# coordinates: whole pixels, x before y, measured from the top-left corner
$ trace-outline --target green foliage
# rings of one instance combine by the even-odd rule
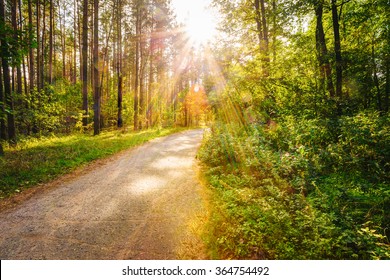
[[[389,215],[390,196],[389,191],[390,175],[389,62],[389,6],[385,0],[337,1],[337,23],[329,6],[323,1],[274,1],[265,6],[259,15],[268,26],[268,31],[256,21],[256,11],[252,1],[239,1],[213,0],[214,5],[222,12],[222,25],[226,32],[213,51],[220,69],[216,77],[208,78],[215,83],[211,98],[218,122],[212,127],[199,155],[206,166],[209,180],[215,194],[214,211],[210,229],[217,236],[209,242],[220,258],[335,259],[389,259],[390,220]],[[336,50],[338,39],[342,50]],[[264,32],[268,32],[268,38],[262,38]],[[261,40],[267,45],[261,47]],[[318,13],[321,9],[321,21]]]
[[[214,192],[214,209],[210,227],[214,238],[210,236],[210,245],[217,253],[217,258],[311,259],[390,259],[388,233],[384,230],[390,226],[389,211],[390,199],[388,171],[389,153],[389,123],[388,116],[382,117],[375,113],[361,113],[353,117],[344,117],[336,121],[332,119],[298,119],[291,117],[286,117],[273,127],[254,125],[244,127],[219,123],[211,128],[198,155],[208,168],[207,175]]]

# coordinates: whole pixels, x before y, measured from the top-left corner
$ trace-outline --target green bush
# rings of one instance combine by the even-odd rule
[[[290,117],[278,120],[275,126],[252,125],[245,127],[217,123],[210,129],[199,152],[199,157],[209,169],[206,174],[215,194],[214,211],[211,223],[211,231],[216,237],[210,237],[210,245],[220,258],[236,258],[249,259],[256,258],[279,259],[389,259],[389,233],[384,230],[390,226],[390,195],[388,175],[389,162],[389,117],[371,113],[362,113],[352,117],[343,117],[339,119],[297,119]]]

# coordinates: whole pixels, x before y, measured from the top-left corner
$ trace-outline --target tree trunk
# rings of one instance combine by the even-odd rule
[[[323,82],[326,81],[327,89],[331,98],[334,98],[335,94],[332,78],[331,72],[331,68],[328,57],[328,54],[322,20],[323,16],[323,4],[321,0],[320,1],[316,1],[315,5],[316,23],[316,41],[317,55],[321,74]]]
[[[264,50],[265,54],[267,57],[268,58],[269,43],[268,34],[268,28],[267,24],[265,6],[265,2],[264,0],[260,0],[261,12],[262,19],[263,35]]]
[[[49,30],[49,64],[48,83],[51,84],[53,83],[53,43],[54,23],[54,9],[53,0],[50,0],[50,5],[49,10],[50,8],[49,23],[50,23]]]
[[[62,57],[62,77],[63,79],[67,79],[66,70],[66,58],[65,39],[65,30],[66,14],[64,9],[63,14],[60,18],[60,22],[61,38]]]
[[[99,0],[94,0],[94,11],[93,28],[94,32],[93,53],[94,76],[94,135],[100,134],[100,117],[101,95],[99,77],[99,28],[98,30],[99,24]]]
[[[15,125],[14,110],[12,94],[11,89],[11,80],[8,60],[10,56],[9,48],[7,40],[2,36],[0,40],[1,48],[1,56],[0,54],[2,64],[3,76],[4,89],[3,96],[6,102],[7,108],[7,121],[8,135],[8,139],[11,144],[16,144],[16,132]],[[3,26],[5,26],[5,11],[4,0],[0,0],[0,21]]]
[[[117,16],[117,76],[118,82],[117,80],[118,96],[118,102],[117,106],[118,108],[117,125],[119,128],[123,126],[122,111],[122,98],[123,92],[122,94],[123,89],[122,68],[122,23],[122,0],[118,0],[117,11],[118,11]]]
[[[37,55],[36,59],[37,69],[37,88],[39,92],[41,90],[41,86],[40,81],[41,81],[40,77],[41,71],[40,72],[41,67],[40,62],[41,53],[40,34],[40,0],[36,0],[36,28],[37,48]]]
[[[261,17],[260,6],[260,0],[255,0],[254,4],[255,6],[255,17],[258,36],[260,50],[262,48],[263,32]]]
[[[74,5],[73,10],[74,8],[73,23],[73,65],[73,75],[72,79],[74,85],[75,84],[77,83],[77,36],[77,13],[78,13],[77,8],[77,0],[74,0]]]
[[[385,109],[384,107],[385,112],[388,112],[389,110],[390,89],[390,58],[389,54],[388,54],[385,61],[386,65],[386,69],[385,88]]]
[[[276,63],[277,57],[276,49],[277,43],[276,44],[277,40],[277,5],[276,0],[273,0],[272,3],[272,10],[273,16],[272,14],[273,19],[273,23],[272,42],[272,47],[273,63]]]
[[[154,32],[153,27],[154,17],[152,14],[151,29],[149,52],[149,81],[147,101],[147,128],[152,127],[153,125],[152,121],[153,107],[152,102],[153,88],[154,78],[153,74],[154,52],[155,43],[154,45]]]
[[[138,122],[139,106],[138,102],[139,82],[139,63],[140,41],[140,28],[141,22],[140,9],[140,5],[139,0],[136,3],[136,32],[135,37],[136,35],[135,58],[135,73],[134,94],[134,130],[138,130]]]
[[[80,64],[79,68],[79,72],[81,83],[82,81],[83,72],[82,61],[82,17],[83,15],[81,11],[80,10],[82,5],[81,1],[78,10],[77,22],[78,30],[78,38],[79,46],[78,44],[79,60]]]
[[[372,55],[372,74],[373,80],[377,93],[377,107],[378,111],[382,111],[383,108],[382,107],[381,92],[379,83],[378,72],[376,61],[375,48],[374,46],[375,42],[372,42],[372,49],[371,47]]]
[[[385,68],[385,94],[384,107],[384,111],[387,112],[389,111],[390,93],[390,53],[387,53],[385,56],[384,60]],[[390,26],[388,25],[386,30],[387,36],[387,44],[389,47],[390,43]]]
[[[40,89],[43,89],[44,87],[45,75],[45,67],[46,39],[46,0],[43,1],[42,14],[43,14],[42,19],[42,25],[43,23],[42,29],[41,48],[41,55],[40,68],[40,72],[39,77],[40,75],[40,80],[39,85],[40,83]]]
[[[34,53],[32,45],[33,33],[33,26],[32,9],[32,5],[31,0],[28,0],[28,33],[29,57],[29,84],[30,92],[31,94],[33,90],[35,85],[35,81],[34,80],[35,76]]]
[[[268,30],[266,14],[265,5],[265,1],[263,0],[255,0],[255,9],[257,29],[259,41],[260,51],[261,57],[263,64],[262,63],[263,74],[265,77],[269,76],[269,45]]]
[[[5,97],[3,89],[2,69],[2,67],[1,66],[0,69],[0,140],[7,140],[7,134],[5,120],[6,115],[5,104]]]
[[[13,31],[14,31],[13,37],[14,35],[14,39],[17,43],[19,41],[18,30],[17,16],[17,12],[18,0],[12,0],[11,13]],[[16,85],[17,83],[16,89],[16,93],[19,95],[23,94],[22,93],[22,84],[21,65],[21,61],[14,61],[14,66],[16,63]]]
[[[139,122],[139,129],[142,131],[145,118],[145,65],[145,59],[146,61],[145,54],[145,44],[143,38],[140,43],[140,61],[139,82],[139,117],[140,115]],[[141,29],[141,33],[142,35],[142,31]]]
[[[7,140],[7,134],[5,120],[6,113],[5,108],[5,98],[3,88],[2,69],[2,67],[0,67],[0,156],[3,155],[4,155],[3,148],[1,142],[1,140]],[[1,57],[0,59],[1,61]]]
[[[343,65],[342,58],[341,50],[340,33],[339,22],[337,9],[336,0],[332,0],[332,16],[334,35],[334,48],[335,52],[336,74],[336,96],[340,98],[342,97],[342,63]]]
[[[82,79],[83,83],[82,86],[83,104],[82,108],[84,112],[83,113],[83,125],[85,128],[88,124],[88,116],[89,112],[88,103],[88,5],[89,1],[87,0],[83,0],[83,13],[82,46]]]
[[[21,60],[23,72],[23,77],[24,93],[26,97],[28,94],[28,88],[27,81],[26,68],[25,57],[23,53],[21,56]],[[22,0],[19,0],[18,4],[19,22],[19,28],[20,30],[24,30],[23,20],[22,13]]]

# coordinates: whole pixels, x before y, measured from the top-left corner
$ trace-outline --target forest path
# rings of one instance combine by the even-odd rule
[[[195,155],[202,139],[203,130],[198,129],[184,132],[153,140],[148,143],[125,152],[110,162],[102,165],[57,187],[36,195],[15,208],[0,212],[0,259],[175,259],[182,241],[188,233],[187,222],[204,207],[200,193],[201,187],[196,175]]]

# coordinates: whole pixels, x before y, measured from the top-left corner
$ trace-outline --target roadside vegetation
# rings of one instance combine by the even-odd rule
[[[341,118],[336,127],[326,121],[316,120],[299,120],[287,119],[271,129],[261,125],[241,127],[219,123],[215,124],[206,137],[199,156],[206,165],[205,172],[213,191],[213,208],[210,223],[211,230],[209,238],[209,244],[214,252],[214,258],[297,259],[390,259],[389,233],[390,213],[389,168],[385,160],[389,158],[390,148],[390,129],[388,117],[380,117],[368,113],[352,117]]]
[[[271,1],[239,1],[215,0],[214,4],[219,9],[226,35],[213,50],[218,66],[214,67],[214,76],[209,77],[211,91],[209,95],[215,115],[215,122],[206,136],[199,154],[212,194],[212,209],[206,241],[213,253],[213,258],[224,259],[390,259],[390,122],[389,107],[390,89],[389,30],[388,3],[384,1]]]
[[[141,144],[154,138],[167,135],[184,129],[182,128],[167,128],[165,129],[153,129],[137,132],[127,132],[123,130],[107,131],[98,136],[93,136],[86,134],[75,134],[67,136],[51,136],[36,138],[28,138],[19,141],[18,145],[14,147],[9,145],[5,146],[5,155],[0,158],[0,199],[10,196],[32,186],[50,181],[59,176],[67,173],[94,160],[110,156],[118,152]]]

